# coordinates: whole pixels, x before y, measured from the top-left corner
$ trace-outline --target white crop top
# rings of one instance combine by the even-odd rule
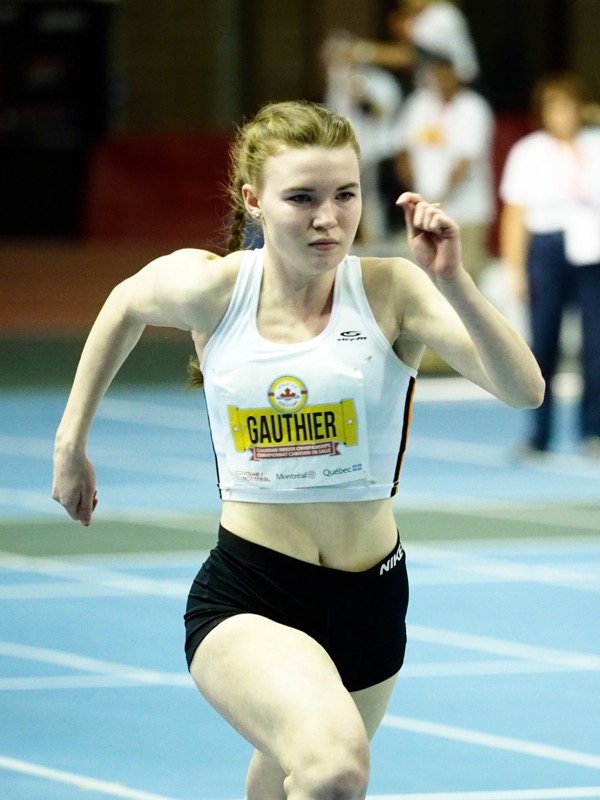
[[[373,316],[363,287],[361,263],[357,257],[347,256],[337,267],[331,316],[326,329],[312,340],[285,345],[265,340],[258,331],[256,320],[263,268],[263,250],[259,249],[245,252],[229,308],[205,348],[201,362],[212,441],[216,456],[219,489],[222,499],[249,502],[306,502],[375,500],[395,495],[408,434],[416,372],[397,357]]]

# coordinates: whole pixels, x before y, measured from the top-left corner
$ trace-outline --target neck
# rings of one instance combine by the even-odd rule
[[[261,298],[272,304],[278,304],[285,308],[292,309],[305,310],[308,314],[312,311],[319,313],[328,306],[330,307],[333,288],[335,281],[335,271],[316,276],[302,276],[295,273],[291,275],[280,269],[271,270],[265,262],[261,292]]]
[[[267,340],[287,343],[305,341],[321,333],[327,325],[332,310],[335,275],[333,271],[320,276],[302,280],[298,275],[294,275],[294,280],[288,280],[284,270],[270,270],[265,262],[258,306],[257,324],[260,332]]]

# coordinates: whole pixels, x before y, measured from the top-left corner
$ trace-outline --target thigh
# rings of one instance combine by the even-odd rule
[[[286,774],[277,761],[256,750],[253,755],[248,772],[247,783],[247,800],[254,800],[258,798],[268,797],[273,799],[285,800],[284,782]],[[374,686],[351,693],[352,698],[360,714],[369,741],[373,738],[382,721],[389,704],[397,678],[397,674]]]
[[[371,740],[379,727],[388,707],[396,682],[399,673],[374,686],[354,692],[352,692],[352,697],[360,713],[367,732],[367,737]]]
[[[197,649],[191,664],[191,674],[201,693],[230,724],[261,752],[275,759],[287,773],[291,770],[299,753],[305,753],[307,748],[323,752],[337,744],[354,743],[366,738],[365,726],[355,703],[343,685],[336,667],[322,646],[303,632],[254,614],[239,614],[223,621],[208,634]]]

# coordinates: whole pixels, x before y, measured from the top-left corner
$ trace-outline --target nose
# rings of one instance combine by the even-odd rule
[[[313,220],[313,225],[314,229],[329,230],[337,225],[337,221],[333,205],[331,202],[325,202],[318,207]]]

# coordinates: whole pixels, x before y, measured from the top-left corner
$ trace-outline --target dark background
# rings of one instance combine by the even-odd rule
[[[56,337],[80,337],[87,331],[110,287],[154,257],[180,246],[219,248],[227,212],[223,199],[229,137],[233,127],[266,101],[295,98],[323,99],[324,79],[319,51],[325,36],[339,28],[365,37],[387,38],[386,18],[395,0],[84,0],[0,0],[0,369],[3,375],[37,376],[47,361],[41,361],[39,341],[51,347]],[[529,125],[528,100],[534,80],[546,70],[568,67],[581,72],[593,98],[600,98],[600,76],[597,40],[600,29],[600,0],[464,0],[458,3],[469,20],[483,70],[480,87],[497,113],[496,167],[499,171],[508,146]],[[31,349],[25,356],[8,345],[25,337]],[[74,358],[68,350],[65,371],[70,374]]]
[[[321,100],[324,80],[318,51],[327,33],[339,27],[364,36],[387,38],[386,17],[395,4],[392,0],[215,0],[85,0],[0,0],[0,235],[78,235],[86,232],[86,205],[92,159],[104,142],[132,144],[126,137],[188,134],[173,157],[184,163],[198,142],[191,134],[224,133],[265,101],[298,97]],[[481,88],[499,115],[526,111],[532,83],[545,70],[566,67],[577,69],[587,78],[592,94],[599,90],[596,39],[600,24],[600,4],[595,0],[462,0],[461,6],[470,23],[482,66]],[[210,142],[209,164],[222,158],[217,142]],[[135,148],[119,153],[122,160],[148,156]]]

